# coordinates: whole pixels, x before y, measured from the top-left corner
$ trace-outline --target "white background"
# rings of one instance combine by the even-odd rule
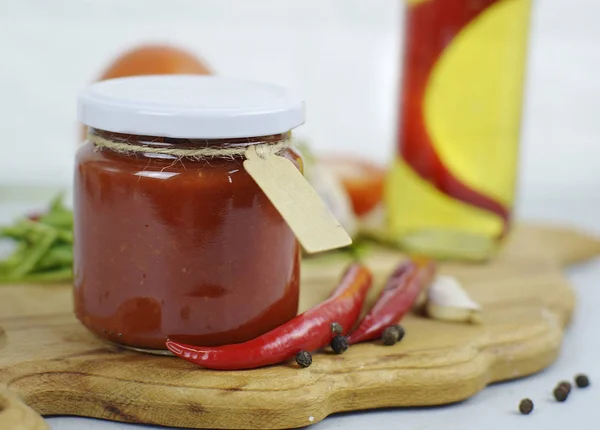
[[[396,83],[401,54],[402,0],[18,0],[0,0],[0,185],[41,183],[61,186],[70,184],[73,153],[78,135],[75,117],[76,93],[99,75],[113,58],[127,48],[146,42],[170,43],[187,49],[204,59],[218,74],[270,81],[288,86],[305,95],[309,119],[299,134],[309,137],[317,149],[353,151],[384,162],[390,160],[395,125]],[[600,200],[600,78],[600,2],[593,0],[539,0],[534,2],[522,145],[521,198],[554,193],[556,189],[584,190]]]

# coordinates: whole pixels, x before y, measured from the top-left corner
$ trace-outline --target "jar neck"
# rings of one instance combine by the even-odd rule
[[[263,136],[240,138],[206,139],[178,138],[172,138],[157,136],[139,135],[119,133],[112,132],[99,129],[90,128],[88,133],[92,136],[97,136],[104,139],[126,145],[135,146],[146,146],[150,148],[162,148],[169,149],[174,148],[187,149],[210,148],[242,148],[254,145],[276,145],[290,138],[290,132],[278,134]]]

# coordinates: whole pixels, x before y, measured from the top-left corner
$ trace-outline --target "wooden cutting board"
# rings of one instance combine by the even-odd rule
[[[565,328],[573,312],[575,297],[562,273],[563,266],[590,258],[600,252],[600,242],[575,231],[561,228],[520,226],[501,254],[492,262],[484,265],[442,264],[439,272],[457,276],[484,309],[484,323],[477,326],[436,321],[412,314],[403,320],[407,334],[402,343],[389,347],[376,343],[356,345],[340,356],[325,352],[314,355],[312,367],[300,369],[293,363],[249,371],[208,371],[176,358],[149,356],[106,345],[87,332],[73,316],[69,286],[0,286],[0,380],[9,390],[0,388],[0,429],[44,429],[44,421],[25,405],[44,415],[77,415],[129,422],[200,428],[238,428],[251,429],[299,427],[315,423],[336,412],[376,408],[448,404],[468,398],[492,382],[513,379],[534,373],[550,365],[557,357]],[[325,299],[347,262],[340,258],[323,258],[304,262],[301,305],[303,309]],[[377,249],[366,260],[376,273],[379,284],[403,256],[389,250]]]

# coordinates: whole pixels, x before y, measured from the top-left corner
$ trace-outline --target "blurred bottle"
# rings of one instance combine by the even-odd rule
[[[386,198],[388,226],[393,239],[406,249],[443,258],[483,260],[491,256],[508,233],[515,190],[522,102],[531,0],[407,0],[404,52],[396,159],[387,181]]]

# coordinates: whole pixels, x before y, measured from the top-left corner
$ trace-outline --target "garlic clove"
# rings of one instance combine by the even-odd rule
[[[473,300],[455,278],[450,276],[438,275],[427,291],[427,302],[425,307],[428,315],[435,319],[448,321],[478,323],[482,323],[481,310],[480,305]]]
[[[463,322],[468,322],[477,324],[482,323],[481,312],[477,310],[452,307],[436,305],[429,302],[426,306],[427,313],[431,318],[444,321]]]

